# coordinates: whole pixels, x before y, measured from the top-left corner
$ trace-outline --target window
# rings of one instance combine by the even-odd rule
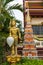
[[[43,26],[41,25],[34,25],[32,26],[33,30],[33,34],[40,35],[42,35],[43,33]]]

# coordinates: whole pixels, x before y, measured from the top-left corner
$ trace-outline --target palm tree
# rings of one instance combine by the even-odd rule
[[[13,18],[12,11],[12,10],[16,9],[21,11],[22,13],[23,11],[23,10],[22,6],[17,3],[18,4],[14,5],[8,7],[8,4],[13,1],[15,0],[0,0],[0,23],[2,23],[2,25],[8,22],[5,21],[8,21]]]
[[[4,28],[2,28],[6,30],[7,27],[8,27],[10,19],[12,19],[13,18],[12,11],[11,10],[15,10],[15,9],[20,10],[21,12],[23,12],[23,8],[21,7],[21,5],[18,4],[10,6],[7,8],[8,3],[9,3],[15,0],[0,0],[0,24],[2,24],[2,27],[4,23]],[[4,50],[6,46],[4,47]],[[4,53],[2,55],[4,55]],[[18,21],[16,20],[19,23]],[[1,26],[1,25],[0,25]],[[21,26],[20,27],[21,27]],[[1,28],[1,27],[0,27]],[[4,34],[3,35],[4,35]],[[2,36],[1,36],[2,37]],[[3,43],[3,42],[2,43]],[[5,51],[4,51],[5,52]],[[4,57],[5,58],[5,57]]]

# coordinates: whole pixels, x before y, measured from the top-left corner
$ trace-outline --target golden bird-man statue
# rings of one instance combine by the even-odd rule
[[[9,56],[7,56],[7,60],[12,63],[12,62],[16,62],[19,61],[21,56],[17,54],[17,47],[19,40],[20,38],[21,40],[21,36],[19,28],[16,27],[16,21],[14,19],[12,22],[11,20],[9,26],[10,34],[9,32],[9,37],[13,37],[14,41],[14,42],[11,46],[11,55]],[[11,41],[11,40],[10,39],[10,41]]]
[[[20,31],[19,28],[16,27],[16,23],[15,20],[14,20],[11,22],[11,28],[10,28],[10,36],[12,36],[14,38],[14,44],[12,45],[12,50],[15,47],[14,51],[15,50],[14,52],[12,51],[12,54],[14,54],[14,52],[17,54],[17,44],[18,44],[20,38],[21,39],[21,34],[20,34]],[[15,51],[16,51],[16,52]]]

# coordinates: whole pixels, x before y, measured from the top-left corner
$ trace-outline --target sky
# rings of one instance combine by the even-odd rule
[[[22,12],[18,10],[14,10],[13,13],[15,15],[16,19],[20,20],[21,22],[22,20],[22,27],[24,27],[24,20],[23,13]],[[11,3],[10,4],[10,5],[17,4],[18,3],[22,5],[23,7],[23,0],[15,0]]]

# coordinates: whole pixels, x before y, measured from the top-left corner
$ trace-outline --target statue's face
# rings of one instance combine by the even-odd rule
[[[12,26],[16,26],[16,22],[14,21],[12,21],[11,24]]]

